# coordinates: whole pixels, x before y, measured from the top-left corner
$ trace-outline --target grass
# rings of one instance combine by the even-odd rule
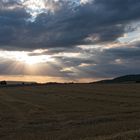
[[[94,84],[96,85],[88,84],[67,84],[63,85],[34,86],[22,87],[10,87],[0,88],[0,140],[139,140],[140,138],[140,84]]]

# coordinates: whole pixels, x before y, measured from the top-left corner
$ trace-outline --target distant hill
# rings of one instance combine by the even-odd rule
[[[103,80],[95,82],[93,83],[140,83],[140,74],[136,74],[134,75],[128,75],[122,76],[109,80]]]
[[[19,81],[5,81],[7,85],[24,85],[25,84],[26,85],[37,84],[36,82],[31,82]],[[2,82],[1,80],[0,82]]]

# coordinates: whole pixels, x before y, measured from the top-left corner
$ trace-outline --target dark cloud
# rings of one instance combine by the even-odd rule
[[[135,74],[139,73],[140,69],[140,49],[138,44],[140,44],[139,42],[135,42],[135,43],[130,44],[127,46],[122,45],[118,44],[118,46],[114,48],[107,49],[93,48],[88,50],[88,49],[84,51],[83,49],[81,52],[81,57],[77,58],[70,58],[66,56],[57,58],[57,60],[61,61],[62,64],[67,68],[75,68],[70,71],[65,71],[65,73],[69,73],[68,74],[73,72],[75,75],[69,77],[80,78],[85,78],[83,77],[90,78],[109,78],[119,76],[117,75]]]
[[[18,47],[22,46],[22,44],[18,46],[18,42],[20,42],[20,37],[18,36],[24,34],[26,27],[26,23],[30,16],[26,11],[25,9],[21,4],[14,0],[10,1],[1,1],[0,4],[0,37],[0,48],[5,49],[10,48],[11,51],[13,47]]]
[[[75,6],[72,2],[67,2],[62,0],[61,2],[60,7],[53,13],[48,11],[47,13],[42,13],[36,17],[35,21],[29,21],[30,15],[22,4],[17,1],[9,1],[6,3],[2,1],[0,4],[1,8],[0,13],[0,34],[2,37],[0,41],[1,48],[8,46],[8,48],[15,49],[13,48],[20,49],[32,49],[41,48],[64,47],[73,47],[77,45],[90,44],[102,43],[116,41],[117,38],[121,37],[124,33],[127,25],[128,25],[132,22],[140,19],[139,9],[140,9],[140,0],[107,0],[109,1],[103,0],[95,0],[89,3]],[[12,6],[15,8],[8,8]]]
[[[97,53],[90,58],[89,60],[93,60],[93,62],[90,62],[89,65],[90,66],[80,67],[79,70],[86,74],[84,75],[86,78],[88,73],[88,76],[99,77],[106,78],[111,77],[109,78],[114,77],[119,75],[134,74],[134,73],[136,74],[140,72],[140,52],[140,48],[136,46],[138,45],[138,42],[133,44],[126,46],[119,46],[115,48],[105,49],[102,51],[98,50],[98,53]],[[135,44],[135,46],[133,45]]]
[[[113,77],[119,75],[134,73],[138,73],[140,70],[140,42],[130,42],[123,44],[119,43],[118,38],[124,36],[124,33],[133,31],[137,29],[132,26],[133,23],[139,22],[140,18],[139,10],[140,8],[140,0],[94,0],[89,3],[83,4],[76,4],[71,1],[60,0],[59,3],[51,1],[46,5],[47,10],[41,13],[34,18],[31,15],[23,3],[19,0],[0,0],[0,49],[12,51],[15,50],[30,50],[29,56],[48,55],[55,59],[55,63],[41,63],[37,65],[38,70],[34,72],[29,70],[29,68],[24,65],[19,63],[14,60],[5,59],[0,61],[0,75],[20,75],[24,74],[29,75],[45,75],[53,77],[61,77],[74,80],[80,78],[97,78]],[[110,43],[119,44],[115,47],[106,49],[102,46],[112,45]],[[44,52],[33,52],[34,49],[45,49]],[[79,56],[72,56],[71,53],[79,53]],[[92,48],[88,49],[88,45],[93,45]],[[101,45],[102,48],[97,48],[96,45]],[[77,47],[81,45],[84,49]]]
[[[128,45],[130,46],[125,46],[118,44],[118,46],[114,48],[106,49],[94,48],[83,50],[79,50],[80,56],[78,57],[71,56],[67,55],[61,56],[54,56],[58,53],[52,53],[51,56],[56,60],[53,62],[46,62],[40,63],[36,65],[31,66],[31,68],[25,64],[23,64],[17,61],[8,59],[1,59],[0,66],[0,75],[30,75],[43,76],[56,77],[60,77],[64,79],[76,81],[79,79],[84,78],[110,78],[118,76],[118,75],[133,74],[139,73],[140,69],[140,51],[139,42],[134,43]],[[29,56],[31,56],[42,55],[40,54],[34,54],[34,53]],[[41,53],[46,55],[48,53],[46,52]]]

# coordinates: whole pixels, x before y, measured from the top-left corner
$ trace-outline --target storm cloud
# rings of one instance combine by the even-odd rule
[[[123,36],[126,31],[127,26],[131,23],[140,19],[139,9],[140,9],[140,0],[124,0],[123,2],[120,0],[95,0],[89,3],[78,5],[74,4],[74,2],[70,1],[62,1],[57,2],[62,4],[57,8],[55,12],[48,11],[40,14],[36,16],[36,17],[32,22],[30,13],[27,10],[22,4],[21,2],[16,1],[6,2],[2,1],[0,4],[1,5],[0,14],[0,33],[1,37],[0,42],[0,46],[2,49],[6,49],[6,46],[12,49],[16,48],[17,49],[32,49],[41,48],[64,47],[73,47],[78,45],[89,44],[93,44],[109,42],[116,41],[119,37]]]
[[[103,78],[132,73],[138,73],[140,70],[139,64],[140,56],[140,42],[139,38],[131,39],[134,34],[138,36],[138,32],[135,32],[139,29],[140,17],[139,11],[140,7],[140,0],[80,0],[60,0],[56,1],[52,0],[41,0],[42,4],[38,2],[38,7],[42,7],[40,9],[34,6],[34,10],[29,4],[32,4],[27,0],[0,0],[0,50],[12,52],[13,51],[27,51],[31,53],[27,53],[29,57],[38,56],[49,56],[56,61],[52,62],[45,62],[38,64],[38,68],[40,71],[33,72],[26,69],[24,65],[18,64],[19,69],[11,71],[13,65],[15,65],[15,60],[3,59],[0,55],[0,75],[20,75],[24,74],[29,75],[48,75],[54,77],[62,77],[76,80],[82,78],[96,78],[100,77]],[[42,53],[33,51],[40,49],[44,50]]]

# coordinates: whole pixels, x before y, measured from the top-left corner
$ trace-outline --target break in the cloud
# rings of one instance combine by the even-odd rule
[[[87,79],[91,80],[99,78],[113,77],[119,75],[134,73],[138,73],[140,70],[139,64],[140,40],[139,36],[140,26],[139,27],[140,16],[139,12],[140,6],[140,0],[65,0],[1,0],[0,3],[0,56],[0,75],[32,75],[58,77],[63,79],[80,81],[80,79]],[[33,64],[29,68],[28,64]]]

